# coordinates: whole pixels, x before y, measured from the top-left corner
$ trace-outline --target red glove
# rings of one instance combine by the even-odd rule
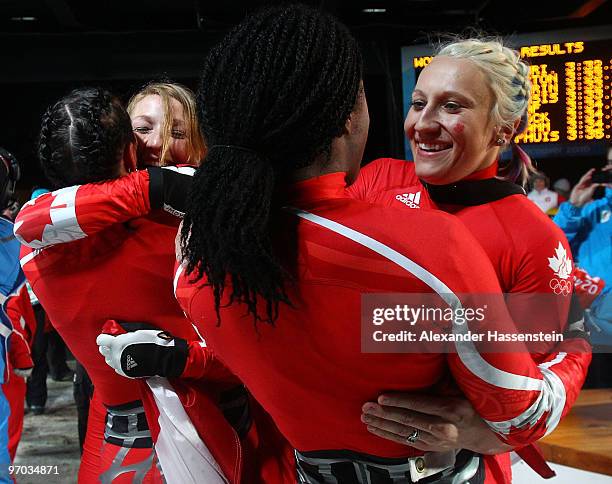
[[[587,273],[583,268],[576,267],[574,273],[574,291],[578,298],[583,309],[589,308],[593,302],[599,295],[605,287],[605,281],[598,277],[593,277]]]

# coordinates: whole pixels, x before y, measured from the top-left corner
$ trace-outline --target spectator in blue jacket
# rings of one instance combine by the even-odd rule
[[[590,308],[586,313],[592,341],[595,346],[594,352],[609,354],[594,355],[592,366],[593,374],[591,381],[595,386],[612,386],[612,328],[612,184],[596,183],[591,180],[596,169],[590,169],[580,180],[571,192],[569,201],[561,204],[554,221],[565,233],[569,242],[577,265],[584,269],[592,276],[601,278],[606,284],[602,292],[593,302]],[[593,201],[594,191],[600,186],[605,186],[605,197]],[[608,151],[608,162],[603,171],[612,171],[612,146]]]
[[[8,299],[18,292],[18,288],[26,282],[19,263],[19,251],[20,245],[13,235],[13,223],[0,215],[0,483],[8,484],[13,482],[9,475],[10,456],[8,450],[8,423],[10,412],[9,404],[1,389],[7,375],[7,363],[6,358],[9,338],[13,329],[12,323],[5,310]],[[17,161],[8,151],[0,148],[0,214],[10,205],[13,198],[20,171]]]

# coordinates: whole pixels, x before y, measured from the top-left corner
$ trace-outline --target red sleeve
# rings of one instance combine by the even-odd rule
[[[31,348],[36,328],[36,322],[25,283],[21,283],[21,287],[17,288],[14,294],[9,297],[5,303],[5,311],[13,326],[13,330],[9,338],[9,346],[8,354],[11,367],[14,368],[24,369],[33,367],[33,362],[31,356]]]
[[[17,331],[13,331],[10,336],[9,341],[9,348],[8,355],[11,368],[18,369],[25,369],[32,368],[34,365],[31,355],[30,348],[22,334]]]
[[[511,305],[511,314],[514,321],[524,321],[547,332],[556,331],[562,333],[567,330],[568,318],[574,286],[574,265],[569,244],[563,232],[548,217],[540,217],[539,211],[537,215],[541,222],[523,230],[520,238],[514,240],[515,253],[519,256],[513,275],[513,281],[510,291],[518,294],[519,298],[527,294],[533,295],[534,300],[532,304]],[[542,369],[546,365],[554,365],[554,373],[560,377],[565,393],[565,401],[559,417],[565,416],[573,405],[584,383],[592,357],[591,345],[582,338],[564,340],[553,348],[547,347],[532,355]]]
[[[456,354],[449,354],[449,361],[455,379],[477,411],[502,440],[512,446],[520,447],[536,441],[554,430],[562,417],[567,414],[576,399],[584,380],[584,369],[591,360],[590,348],[587,342],[581,339],[566,340],[558,351],[549,355],[544,362],[536,366],[530,354],[525,351],[517,353],[470,354],[470,350],[460,351]]]
[[[568,317],[574,286],[574,268],[571,251],[565,235],[550,219],[539,212],[533,213],[538,208],[533,207],[509,206],[510,210],[526,209],[526,216],[516,215],[517,219],[508,223],[520,223],[521,230],[504,226],[500,227],[511,240],[511,245],[508,254],[499,256],[502,285],[509,294],[508,303],[511,315],[520,330],[527,331],[534,327],[542,331],[563,333],[567,330]],[[539,362],[553,350],[555,343],[529,346],[534,359]],[[504,217],[498,217],[505,222]]]
[[[480,343],[469,341],[455,341],[446,357],[456,382],[481,416],[505,443],[519,447],[532,443],[553,430],[574,399],[576,373],[576,364],[560,365],[568,356],[565,351],[551,355],[547,362],[537,365],[523,343],[513,343],[511,347],[503,346],[500,353],[484,352]],[[477,248],[477,243],[465,244],[469,234],[458,229],[453,237],[449,237],[448,246],[452,248],[457,270],[444,275],[444,283],[429,274],[427,283],[453,307],[473,307],[485,300],[489,301],[486,317],[480,327],[476,327],[471,323],[453,324],[453,333],[461,334],[478,329],[480,333],[492,328],[503,334],[516,334],[517,332],[504,304],[497,278],[485,253]],[[473,274],[469,279],[463,276],[467,273]],[[572,344],[582,345],[581,341]]]
[[[192,341],[188,343],[188,357],[181,378],[192,379],[204,379],[217,382],[241,384],[240,380],[231,373],[227,368],[213,353],[210,349],[206,347],[205,343],[200,341]]]
[[[41,195],[24,205],[16,219],[14,227],[15,234],[22,244],[35,248],[39,248],[80,239],[104,229],[113,224],[125,222],[131,219],[148,214],[151,208],[149,197],[149,174],[145,169],[110,181],[69,187]]]
[[[575,402],[580,392],[585,381],[589,366],[592,359],[592,348],[589,342],[582,338],[574,338],[572,339],[567,339],[560,343],[555,350],[549,354],[539,366],[542,368],[550,365],[554,365],[554,371],[560,378],[563,383],[565,391],[565,403],[561,414],[561,418],[565,417]]]
[[[574,267],[570,246],[563,232],[547,217],[540,217],[538,213],[538,219],[532,222],[530,227],[524,227],[519,237],[513,238],[514,253],[518,258],[507,271],[512,271],[513,280],[509,291],[516,293],[545,294],[559,296],[558,301],[565,301],[565,304],[559,304],[559,314],[566,316],[568,311],[570,295],[573,291],[574,279],[573,275]],[[561,318],[561,325],[560,329],[564,329],[565,318]],[[512,233],[517,233],[517,231],[508,231]]]
[[[19,332],[27,345],[32,345],[36,329],[36,321],[26,285],[24,283],[15,296],[11,297],[6,304],[6,312],[13,324],[14,331]]]

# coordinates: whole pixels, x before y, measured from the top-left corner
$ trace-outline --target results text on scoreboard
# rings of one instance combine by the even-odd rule
[[[611,97],[612,73],[612,40],[599,40],[597,41],[577,41],[549,44],[523,46],[518,49],[522,58],[530,63],[530,78],[532,86],[532,95],[528,110],[528,124],[526,130],[515,138],[519,143],[543,143],[600,140],[612,141]],[[432,60],[431,56],[413,57],[413,66],[418,72]]]

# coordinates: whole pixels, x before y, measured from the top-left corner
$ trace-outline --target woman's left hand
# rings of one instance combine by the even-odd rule
[[[361,419],[371,433],[384,438],[425,451],[445,451],[455,449],[468,449],[481,454],[494,454],[509,451],[513,448],[501,442],[495,433],[491,431],[469,402],[465,398],[435,396],[405,393],[379,395],[378,403],[370,402],[363,405]],[[406,438],[418,430],[418,438],[412,444]]]

